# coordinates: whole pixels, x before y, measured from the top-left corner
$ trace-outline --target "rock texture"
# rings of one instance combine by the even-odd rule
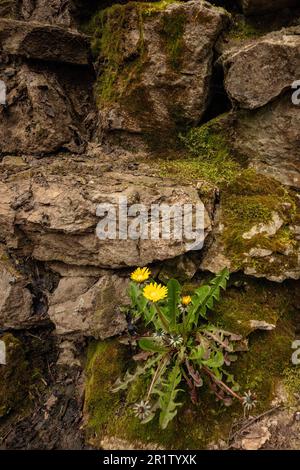
[[[225,54],[222,60],[226,71],[225,84],[226,90],[233,102],[243,109],[255,109],[261,107],[274,100],[286,91],[291,89],[291,86],[298,76],[300,69],[299,46],[300,48],[300,27],[294,27],[281,30],[281,31],[269,34],[256,40],[249,41],[244,45],[233,48]]]
[[[168,5],[164,8],[157,8],[151,4],[138,4],[130,3],[126,5],[113,7],[96,20],[96,33],[93,47],[99,76],[96,91],[100,115],[100,124],[105,133],[112,132],[120,136],[141,135],[151,147],[160,146],[160,134],[172,133],[178,125],[198,123],[208,106],[210,89],[209,80],[212,70],[214,45],[229,17],[224,11],[215,8],[203,1],[192,1],[187,3],[176,3]]]
[[[87,39],[84,35],[48,25],[32,24],[12,20],[0,19],[1,27],[0,47],[2,58],[0,69],[0,77],[6,88],[5,104],[0,107],[1,118],[0,131],[1,141],[0,150],[2,154],[39,154],[55,152],[64,148],[74,152],[80,152],[84,147],[86,141],[90,135],[90,118],[93,112],[92,83],[92,75],[88,63],[88,44]],[[71,65],[66,68],[66,63]]]
[[[6,0],[1,2],[0,7],[0,16],[18,19],[23,19],[27,21],[30,21],[63,25],[67,27],[70,27],[74,25],[74,20],[73,16],[74,10],[74,3],[70,0]]]
[[[126,293],[128,285],[128,280],[111,274],[106,274],[98,280],[94,278],[82,277],[62,278],[57,288],[50,298],[49,305],[49,316],[56,326],[56,330],[58,335],[74,334],[103,339],[114,336],[123,332],[127,326],[126,318],[120,310],[120,305],[128,303]]]
[[[298,188],[300,183],[299,109],[292,101],[292,95],[295,91],[292,87],[300,72],[299,50],[300,46],[299,34],[300,30],[298,26],[281,30],[232,48],[223,55],[221,59],[225,69],[225,87],[234,105],[244,110],[237,113],[236,134],[232,144],[238,151],[248,157],[252,165],[260,171],[273,177],[285,184]]]
[[[141,433],[132,414],[124,413],[124,401],[111,393],[111,383],[122,374],[129,351],[114,338],[122,335],[122,344],[135,335],[136,321],[124,313],[130,272],[137,266],[150,266],[153,278],[162,283],[176,276],[188,292],[227,265],[231,272],[230,285],[215,304],[214,317],[224,330],[252,337],[240,367],[233,365],[245,392],[251,386],[258,399],[259,412],[273,408],[274,383],[298,393],[299,382],[290,366],[291,347],[299,314],[300,244],[300,107],[292,99],[292,83],[300,78],[299,2],[291,0],[241,0],[238,9],[230,2],[196,0],[155,2],[60,0],[0,0],[0,391],[0,449],[48,449],[126,446],[165,448],[224,448],[227,444],[214,441],[213,432],[238,448],[276,447],[287,446],[288,437],[298,427],[286,422],[287,415],[278,415],[280,431],[264,417],[263,432],[256,437],[258,421],[247,434],[227,436],[237,417],[207,401],[205,416],[188,406],[173,428],[157,433],[156,426]],[[160,218],[161,225],[153,240],[148,232],[141,233],[135,218],[146,208],[146,220],[154,205],[182,206],[186,204],[203,208],[203,244],[194,247],[188,233],[181,240],[162,236],[166,214]],[[109,210],[123,211],[128,202],[127,224],[115,224]],[[170,229],[177,228],[183,217],[171,211]],[[108,223],[115,238],[99,237]],[[293,437],[292,446],[299,449],[299,441]],[[231,14],[219,6],[232,8]],[[87,444],[88,429],[93,431]]]
[[[1,34],[0,35],[1,53],[21,57],[46,61],[54,61],[80,65],[88,65],[89,61],[89,46],[88,37],[82,34],[55,26],[17,21],[12,20],[0,19]]]
[[[23,236],[27,239],[26,250],[29,242],[32,258],[41,261],[60,261],[66,264],[84,266],[88,265],[107,268],[119,268],[128,266],[145,265],[154,261],[169,259],[189,251],[189,239],[159,239],[155,244],[149,239],[150,233],[143,239],[134,239],[130,237],[122,241],[116,231],[116,239],[100,239],[96,233],[97,226],[104,214],[97,216],[97,208],[99,204],[110,203],[119,211],[119,196],[127,198],[129,208],[136,203],[143,204],[150,211],[151,205],[163,202],[170,205],[177,204],[201,204],[197,190],[191,186],[174,186],[173,182],[143,175],[108,171],[107,165],[87,159],[71,165],[67,163],[58,165],[40,166],[33,172],[24,172],[15,177],[5,179],[0,186],[2,198],[0,205],[2,229],[7,246],[14,248],[20,247],[24,243]],[[209,231],[211,223],[207,210],[204,214],[206,235]],[[177,214],[171,213],[172,221]],[[130,231],[130,214],[128,227]]]
[[[3,252],[0,263],[0,290],[1,294],[0,303],[0,324],[2,328],[14,328],[18,329],[35,324],[37,319],[33,314],[33,305],[32,295],[28,287],[29,282],[24,275],[23,277],[17,270],[12,261],[7,258]]]

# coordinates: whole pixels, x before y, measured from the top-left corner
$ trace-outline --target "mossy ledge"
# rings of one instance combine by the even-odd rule
[[[133,365],[130,359],[129,349],[119,344],[117,338],[103,342],[91,342],[88,348],[86,370],[87,379],[86,386],[85,412],[87,416],[86,432],[88,441],[95,447],[101,448],[103,439],[120,439],[137,448],[142,448],[150,445],[154,448],[183,449],[205,449],[213,442],[227,439],[233,422],[242,418],[243,411],[237,402],[230,409],[217,402],[206,388],[201,390],[199,406],[192,405],[184,392],[179,398],[186,401],[178,415],[164,432],[155,420],[143,426],[133,414],[131,408],[134,403],[142,398],[147,383],[137,383],[126,393],[111,394],[113,382],[129,367]],[[237,332],[250,333],[245,326],[250,317],[277,322],[277,328],[269,332],[255,332],[250,335],[250,347],[248,352],[241,353],[238,360],[231,368],[243,392],[251,389],[258,397],[257,413],[267,410],[274,396],[276,387],[285,372],[290,367],[291,345],[294,337],[293,316],[293,306],[285,301],[290,294],[289,287],[283,287],[280,292],[276,291],[272,304],[268,304],[273,294],[271,283],[263,287],[254,280],[246,292],[234,286],[229,289],[219,307],[212,315],[217,324],[225,328],[234,328]],[[246,299],[245,311],[245,321],[238,329],[238,320],[231,316],[230,312],[236,312]],[[255,307],[260,310],[255,315]],[[257,296],[257,303],[252,296]],[[251,308],[249,313],[247,306]]]

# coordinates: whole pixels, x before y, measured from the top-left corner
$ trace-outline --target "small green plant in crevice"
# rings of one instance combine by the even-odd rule
[[[146,330],[142,336],[134,337],[141,351],[135,358],[141,361],[134,371],[127,371],[123,379],[119,378],[113,389],[114,392],[125,390],[143,377],[149,385],[146,392],[133,407],[134,414],[144,423],[150,422],[158,413],[160,427],[164,430],[176,415],[181,403],[181,396],[187,387],[192,403],[198,403],[198,392],[201,387],[208,386],[214,395],[227,406],[231,404],[233,399],[240,400],[246,412],[256,405],[255,397],[249,391],[242,396],[238,393],[239,386],[227,368],[233,361],[237,360],[237,352],[245,350],[245,342],[241,336],[217,328],[207,320],[207,313],[220,298],[221,291],[226,289],[229,273],[226,267],[207,284],[196,288],[192,296],[182,296],[182,287],[177,280],[171,279],[166,286],[155,282],[150,279],[151,274],[148,268],[138,268],[132,275],[129,291],[131,305],[125,308],[127,315],[143,322]]]
[[[224,131],[220,130],[215,121],[208,123],[200,127],[192,129],[188,132],[179,136],[181,142],[188,151],[188,155],[178,158],[159,162],[161,176],[177,176],[181,179],[188,180],[200,179],[208,181],[214,184],[227,184],[233,181],[242,169],[241,163],[233,158],[231,149]]]

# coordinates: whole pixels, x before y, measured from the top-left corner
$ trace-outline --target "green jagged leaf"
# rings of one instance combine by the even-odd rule
[[[179,314],[178,306],[180,301],[180,293],[181,287],[178,281],[174,279],[172,279],[168,282],[167,286],[168,290],[168,315],[171,329],[175,329],[176,324],[176,320]]]
[[[159,324],[155,316],[156,316],[156,310],[153,304],[151,304],[147,306],[144,311],[144,316],[147,326],[149,323],[153,323],[154,326],[157,331]],[[146,299],[145,299],[146,301],[148,300]]]
[[[224,362],[224,357],[222,352],[221,351],[217,351],[214,355],[210,355],[212,356],[207,360],[202,360],[203,364],[212,369],[217,369],[223,366]]]
[[[191,360],[195,360],[197,361],[202,360],[202,359],[205,355],[205,348],[201,345],[199,345],[190,352],[189,357]]]
[[[221,272],[217,274],[213,280],[207,285],[202,286],[196,290],[192,298],[192,305],[188,312],[188,320],[189,324],[193,323],[196,325],[198,324],[199,316],[200,315],[204,318],[206,318],[207,309],[213,309],[214,301],[220,299],[220,290],[223,289],[225,291],[230,274],[228,269],[224,268]]]
[[[143,375],[161,359],[161,355],[159,355],[152,358],[148,359],[146,363],[142,366],[137,366],[136,370],[131,374],[128,370],[126,373],[123,379],[123,380],[119,378],[115,383],[113,388],[112,389],[112,393],[116,393],[122,390],[126,390],[139,376]]]
[[[133,308],[133,312],[134,311],[138,312],[138,316],[139,316],[144,312],[147,305],[147,299],[143,296],[142,291],[138,284],[131,282],[129,285],[129,289],[128,293],[131,300],[131,304]]]
[[[139,340],[139,345],[142,350],[147,351],[158,353],[164,353],[168,351],[168,348],[164,346],[154,338],[150,338],[146,337]]]
[[[156,392],[159,396],[159,406],[161,410],[159,418],[159,423],[161,428],[165,430],[169,423],[177,415],[177,408],[182,405],[176,401],[177,395],[181,391],[178,387],[182,379],[182,373],[180,367],[178,363],[176,363],[169,373],[166,379],[160,383],[161,388],[156,390]]]

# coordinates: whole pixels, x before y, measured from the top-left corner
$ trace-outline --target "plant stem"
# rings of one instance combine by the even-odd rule
[[[169,332],[169,325],[167,321],[161,311],[158,305],[156,304],[154,304],[156,310],[159,318],[162,324],[162,325],[166,332]]]
[[[146,399],[149,400],[151,394],[154,386],[156,382],[159,378],[161,376],[162,372],[168,361],[168,356],[166,355],[163,360],[158,366],[153,376],[148,392],[147,397]]]
[[[207,367],[202,365],[203,370],[222,388],[226,391],[231,395],[236,398],[240,401],[242,402],[243,401],[243,397],[242,397],[236,393],[222,381],[217,378]]]

